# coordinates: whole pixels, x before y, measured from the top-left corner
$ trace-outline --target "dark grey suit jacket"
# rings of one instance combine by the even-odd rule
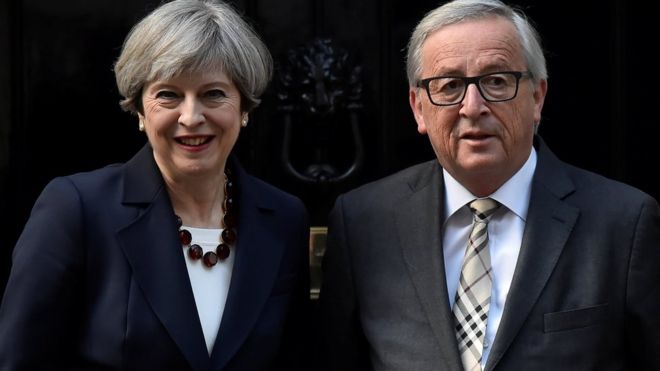
[[[628,186],[568,165],[558,160],[540,139],[536,138],[538,158],[522,245],[503,315],[485,370],[570,371],[660,370],[660,210],[657,202],[649,196]],[[408,169],[339,197],[331,214],[328,246],[323,264],[324,272],[321,300],[323,339],[321,364],[328,370],[461,370],[460,360],[454,335],[449,299],[445,279],[441,231],[443,223],[443,172],[436,160]]]
[[[55,179],[47,186],[37,201],[13,254],[13,265],[0,312],[0,370],[193,370],[197,371],[295,369],[295,362],[301,359],[308,300],[308,228],[304,206],[300,201],[246,174],[236,162],[232,161],[239,194],[238,237],[231,283],[219,333],[212,354],[208,354],[178,236],[172,207],[150,147],[146,145],[130,162],[90,172]]]

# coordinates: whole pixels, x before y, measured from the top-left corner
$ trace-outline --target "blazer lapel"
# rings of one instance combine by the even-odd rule
[[[400,244],[407,267],[419,298],[425,311],[429,323],[438,343],[439,350],[442,354],[442,359],[447,361],[443,368],[457,370],[461,368],[459,355],[453,328],[453,319],[449,304],[449,299],[446,284],[444,260],[442,250],[442,232],[444,203],[442,169],[436,160],[427,167],[426,172],[421,175],[416,183],[410,184],[411,192],[410,196],[401,200],[401,205],[396,212],[396,221]]]
[[[238,238],[235,250],[236,256],[228,296],[217,339],[211,355],[211,362],[215,370],[223,369],[239,349],[254,326],[269,296],[276,278],[280,261],[284,250],[283,241],[276,238],[280,233],[274,223],[276,210],[274,206],[269,204],[269,200],[262,198],[259,185],[243,171],[237,163],[233,161],[235,172],[237,176],[236,182],[240,193],[238,197],[239,214],[238,227]]]
[[[133,271],[135,279],[153,310],[194,370],[208,370],[209,360],[203,335],[187,271],[176,232],[177,228],[172,207],[159,171],[153,159],[151,148],[147,145],[126,165],[123,200],[125,204],[141,205],[135,220],[122,229],[118,231],[118,238]]]
[[[555,266],[578,217],[580,211],[562,200],[573,191],[574,187],[571,181],[563,171],[561,162],[547,148],[540,138],[537,138],[539,151],[537,167],[533,182],[529,210],[520,253],[505,306],[501,322],[485,370],[493,370],[510,345],[529,315],[531,310],[541,293]]]

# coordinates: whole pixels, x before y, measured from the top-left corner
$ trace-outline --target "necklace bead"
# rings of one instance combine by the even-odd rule
[[[221,238],[225,243],[230,244],[230,245],[235,243],[237,237],[235,232],[233,229],[229,228],[225,228],[222,232],[221,234]]]
[[[179,237],[182,244],[187,246],[188,244],[189,246],[192,241],[192,236],[190,232],[188,230],[184,229],[180,229],[179,232]]]
[[[196,244],[192,244],[194,245],[190,245],[188,249],[188,256],[194,260],[197,260],[201,258],[203,254],[203,250],[200,245]]]
[[[218,257],[215,252],[209,251],[204,254],[203,259],[203,263],[209,268],[217,264],[218,261]]]
[[[222,260],[226,259],[229,255],[230,253],[230,249],[229,245],[225,243],[222,243],[217,246],[216,253],[219,259]]]

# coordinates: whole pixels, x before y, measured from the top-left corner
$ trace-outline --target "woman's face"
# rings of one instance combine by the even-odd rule
[[[148,139],[154,151],[155,159],[166,180],[175,182],[221,174],[224,170],[227,158],[238,138],[242,118],[240,93],[229,77],[221,71],[198,73],[185,73],[170,79],[152,81],[145,86],[142,97],[143,111],[139,116],[143,122]]]

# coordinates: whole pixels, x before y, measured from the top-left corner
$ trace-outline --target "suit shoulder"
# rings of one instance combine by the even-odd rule
[[[119,176],[125,164],[121,163],[115,163],[103,167],[88,171],[80,172],[71,174],[64,177],[71,179],[75,183],[82,183],[82,184],[98,182],[102,182]]]
[[[300,198],[252,175],[246,174],[246,179],[250,184],[259,196],[259,198],[273,204],[278,207],[284,207],[288,209],[293,209],[297,212],[304,212],[306,210],[304,205]],[[239,190],[241,187],[239,183]]]
[[[57,188],[63,191],[68,187],[74,189],[79,193],[84,194],[90,192],[103,191],[109,184],[117,183],[121,173],[122,164],[112,164],[104,167],[88,171],[80,172],[56,177],[50,180],[43,190]]]
[[[596,173],[570,165],[567,165],[568,172],[575,183],[580,189],[588,189],[590,192],[600,196],[609,195],[630,200],[643,200],[653,198],[649,194],[633,186],[614,179],[612,179]]]

